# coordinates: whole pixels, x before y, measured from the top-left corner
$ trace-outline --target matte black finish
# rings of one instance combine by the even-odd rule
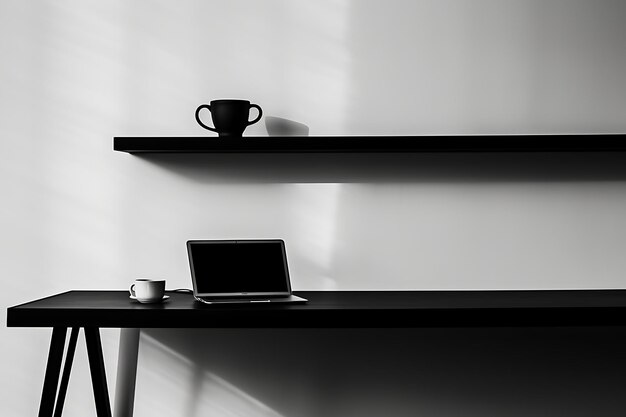
[[[204,128],[217,133],[221,137],[241,137],[246,127],[259,121],[263,114],[260,106],[256,104],[252,104],[246,100],[224,99],[210,101],[210,104],[202,104],[196,109],[195,116],[197,123]],[[200,117],[200,113],[202,109],[207,109],[211,114],[215,127],[209,126],[203,123]],[[248,120],[249,114],[251,108],[256,108],[258,112],[257,117],[251,121]]]
[[[327,152],[374,153],[391,152],[399,153],[410,152],[606,152],[626,152],[626,134],[582,134],[576,135],[561,134],[557,135],[475,135],[415,136],[324,136],[216,138],[212,137],[114,137],[114,150],[132,153],[304,153]]]
[[[171,298],[163,304],[141,304],[129,299],[127,291],[72,291],[9,308],[7,314],[8,327],[39,327],[65,326],[70,327],[157,328],[355,328],[482,326],[567,326],[626,325],[626,290],[612,290],[465,291],[299,291],[293,293],[309,300],[308,304],[290,305],[247,304],[243,305],[204,305],[194,300],[191,294],[168,292]]]
[[[53,329],[50,346],[41,398],[38,417],[52,417],[53,415],[57,392],[65,341],[67,331],[66,327],[53,327]]]
[[[97,417],[111,417],[111,410],[105,371],[104,362],[99,329],[96,327],[85,327],[85,336],[90,370],[96,408]]]
[[[63,409],[67,391],[74,356],[79,332],[80,328],[74,326],[71,333],[67,351],[60,385],[53,417],[61,417]]]

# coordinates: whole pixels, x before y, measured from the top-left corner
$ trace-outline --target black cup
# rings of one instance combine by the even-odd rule
[[[195,116],[197,123],[204,128],[218,133],[219,137],[241,137],[246,127],[259,121],[262,116],[262,111],[261,107],[246,100],[222,99],[210,101],[210,104],[202,104],[196,109]],[[204,108],[208,109],[211,113],[212,119],[215,127],[211,127],[204,124],[199,117],[199,113]],[[250,108],[256,108],[259,114],[253,121],[248,121]]]

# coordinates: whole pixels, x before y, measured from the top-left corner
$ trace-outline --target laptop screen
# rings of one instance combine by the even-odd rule
[[[195,294],[199,296],[245,296],[249,294],[267,295],[272,294],[289,294],[291,290],[290,286],[284,242],[280,240],[234,240],[224,241],[207,240],[203,241],[188,241],[187,245]]]

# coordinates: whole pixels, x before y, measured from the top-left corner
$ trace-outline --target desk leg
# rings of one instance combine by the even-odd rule
[[[74,356],[80,327],[73,327],[71,333],[62,375],[54,413],[54,417],[60,417],[62,413],[68,386]]]
[[[140,329],[134,328],[123,328],[120,332],[120,338],[117,373],[114,413],[114,417],[132,417],[134,409],[134,402],[139,345],[140,333]]]
[[[111,410],[105,371],[99,328],[95,327],[84,327],[90,369],[96,407],[97,417],[111,417]]]
[[[63,327],[54,327],[52,334],[50,347],[44,381],[38,417],[52,417],[53,415],[55,402],[58,386],[59,377],[65,343],[67,328]]]

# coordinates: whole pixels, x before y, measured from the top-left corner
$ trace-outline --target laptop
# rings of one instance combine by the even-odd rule
[[[284,240],[278,239],[266,239],[262,240],[187,240],[187,247],[193,285],[193,293],[196,300],[211,304],[238,303],[303,303],[308,300],[292,294]]]

